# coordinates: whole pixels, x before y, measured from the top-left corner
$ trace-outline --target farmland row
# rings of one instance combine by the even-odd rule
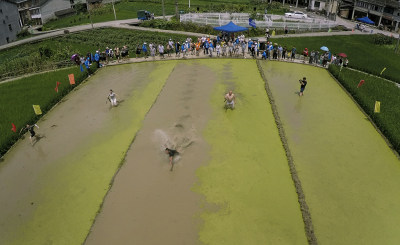
[[[131,55],[138,44],[144,44],[142,42],[167,43],[170,38],[182,41],[186,39],[185,35],[148,32],[132,30],[109,28],[76,33],[31,44],[27,44],[1,51],[0,54],[0,79],[22,75],[28,73],[39,72],[45,70],[49,67],[57,67],[56,63],[62,63],[68,65],[74,65],[70,60],[71,55],[75,53],[86,54],[89,52],[93,52],[98,49],[103,50],[108,46],[111,48],[127,45],[132,50]]]

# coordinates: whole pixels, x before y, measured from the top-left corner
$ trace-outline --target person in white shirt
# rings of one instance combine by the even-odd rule
[[[110,89],[110,92],[107,98],[110,102],[111,104],[111,106],[117,106],[118,102],[117,104],[117,97],[116,99],[117,93],[116,95],[112,89]]]
[[[164,59],[164,47],[161,43],[158,47],[158,50],[161,58]]]

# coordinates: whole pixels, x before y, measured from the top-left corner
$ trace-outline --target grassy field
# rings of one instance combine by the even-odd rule
[[[381,75],[383,77],[400,83],[400,76],[398,75],[400,72],[400,55],[394,53],[394,45],[374,45],[374,35],[352,35],[350,36],[302,37],[293,37],[276,39],[272,39],[273,43],[277,42],[291,50],[294,45],[300,55],[304,48],[308,48],[310,52],[313,50],[317,50],[321,52],[320,47],[327,46],[333,54],[344,53],[348,54],[349,66],[350,67],[376,75],[380,75],[382,69],[386,67],[386,71]]]
[[[170,38],[181,41],[186,40],[187,36],[175,34],[171,34],[139,31],[123,29],[107,28],[93,30],[66,35],[58,38],[49,39],[31,44],[27,44],[0,51],[0,78],[8,76],[14,76],[51,69],[57,68],[57,63],[62,62],[66,65],[75,65],[70,59],[71,55],[77,53],[85,55],[89,52],[93,53],[98,49],[104,51],[108,45],[110,48],[121,47],[126,44],[131,50],[130,54],[133,58],[136,46],[144,42],[167,43]]]
[[[86,78],[87,74],[86,72],[80,72],[78,66],[66,69],[60,70],[32,76],[6,83],[0,85],[0,94],[3,94],[0,98],[1,107],[0,108],[0,130],[1,134],[0,139],[0,155],[3,155],[20,137],[19,133],[20,129],[28,123],[35,123],[41,116],[35,115],[32,105],[40,105],[42,112],[45,113],[49,110],[64,96],[76,86],[69,85],[68,74],[74,74],[77,85]],[[13,122],[17,128],[17,133],[11,132],[11,125]],[[59,86],[59,92],[55,92],[56,83],[57,81],[61,83]]]

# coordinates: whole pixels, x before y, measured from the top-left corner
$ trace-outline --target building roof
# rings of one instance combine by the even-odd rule
[[[11,2],[18,4],[18,3],[22,3],[27,1],[29,0],[5,0]],[[50,0],[39,0],[39,2],[38,6],[42,6],[43,5],[48,1]]]

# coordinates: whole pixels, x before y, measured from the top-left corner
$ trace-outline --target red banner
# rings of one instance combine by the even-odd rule
[[[74,74],[70,74],[68,75],[70,84],[73,85],[75,84]]]

